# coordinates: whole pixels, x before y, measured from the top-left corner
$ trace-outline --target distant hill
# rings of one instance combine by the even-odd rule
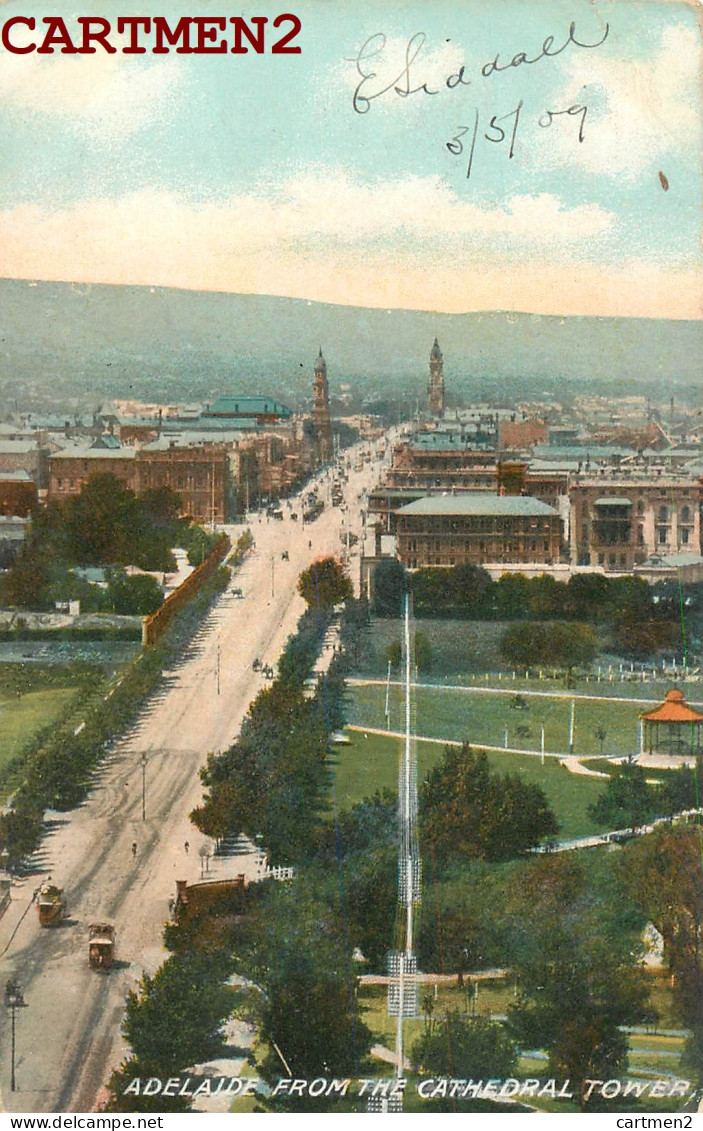
[[[613,318],[556,317],[502,312],[454,314],[337,306],[295,299],[157,288],[0,280],[0,392],[3,402],[58,403],[74,399],[87,406],[111,396],[180,401],[205,399],[230,390],[275,394],[295,407],[310,399],[312,366],[320,344],[327,359],[331,393],[347,382],[364,395],[422,396],[426,385],[429,351],[436,334],[443,350],[448,391],[466,400],[474,397],[563,396],[576,391],[648,393],[663,400],[675,391],[682,395],[700,387],[700,360],[703,355],[703,322]]]

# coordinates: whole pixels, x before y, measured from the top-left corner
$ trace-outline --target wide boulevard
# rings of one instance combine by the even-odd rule
[[[16,1091],[10,1091],[9,1056],[4,1050],[0,1065],[1,1102],[5,1112],[89,1112],[97,1109],[107,1077],[128,1052],[120,1034],[126,994],[145,972],[153,973],[166,956],[160,940],[178,878],[197,879],[198,850],[203,840],[187,819],[203,794],[198,772],[208,753],[226,749],[236,735],[248,706],[265,681],[251,666],[256,657],[273,667],[304,606],[295,588],[299,573],[323,553],[341,554],[343,523],[359,534],[362,488],[369,488],[380,473],[378,461],[354,471],[358,448],[346,456],[352,466],[345,489],[346,510],[330,507],[330,474],[318,479],[325,510],[315,523],[303,526],[283,503],[283,521],[255,515],[249,524],[257,544],[217,603],[182,662],[166,675],[164,685],[106,759],[87,802],[74,812],[59,814],[37,857],[37,872],[13,885],[13,902],[0,923],[0,979],[18,978],[28,1007],[17,1011]],[[40,929],[31,896],[47,875],[65,890],[69,910],[66,922],[55,929]],[[116,925],[118,961],[108,976],[88,967],[88,924],[106,920]],[[10,1028],[7,1009],[0,1017],[0,1048],[10,1051]],[[358,588],[358,559],[353,558],[349,568]],[[297,497],[291,507],[300,516],[303,507]],[[244,526],[229,530],[235,537]]]

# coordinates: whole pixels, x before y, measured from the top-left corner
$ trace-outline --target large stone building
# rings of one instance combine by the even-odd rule
[[[630,571],[653,556],[700,551],[700,514],[701,486],[699,480],[689,475],[660,470],[634,470],[627,474],[602,468],[600,474],[586,473],[575,475],[569,489],[571,508],[571,559],[574,564],[599,566],[608,571]]]
[[[454,495],[426,496],[399,509],[396,514],[396,528],[398,555],[407,568],[492,563],[556,564],[561,560],[562,526],[559,514],[552,508],[536,499],[525,497],[498,496],[485,493],[462,492]]]
[[[148,448],[71,448],[53,453],[49,460],[49,500],[62,501],[79,493],[83,485],[92,477],[99,474],[112,474],[136,493],[164,486],[169,487],[181,496],[183,513],[201,522],[224,523],[227,513],[228,465],[228,448],[217,445],[180,448],[170,444],[166,447]]]

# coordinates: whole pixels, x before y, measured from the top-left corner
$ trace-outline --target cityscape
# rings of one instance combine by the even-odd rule
[[[566,400],[463,403],[446,378],[441,342],[432,340],[410,398],[345,413],[351,390],[321,345],[310,353],[308,407],[229,388],[205,403],[109,401],[88,412],[47,413],[18,405],[0,424],[0,510],[3,732],[0,925],[12,1058],[1,1066],[6,1110],[208,1111],[597,1110],[696,1110],[700,1020],[698,793],[703,717],[702,426],[694,403],[585,394]],[[545,981],[577,978],[592,986],[556,1015]],[[175,1040],[158,1036],[154,1011],[167,1013]],[[61,1008],[66,994],[81,994],[78,1013]]]
[[[123,16],[116,0],[102,0],[94,16],[78,16],[61,0],[47,17],[5,0],[0,23],[0,781],[0,1126],[166,1129],[219,1117],[464,1114],[481,1128],[497,1116],[603,1120],[624,1129],[692,1128],[703,1109],[703,518],[701,32],[696,6],[655,0],[477,0],[336,5],[297,0],[293,11],[187,16],[167,0],[162,16]]]

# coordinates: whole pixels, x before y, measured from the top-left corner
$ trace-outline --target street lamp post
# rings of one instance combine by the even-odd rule
[[[142,820],[145,821],[146,817],[146,810],[145,806],[146,794],[146,779],[147,755],[144,751],[141,756],[142,780]]]
[[[17,1091],[15,1070],[16,1058],[16,1012],[18,1008],[26,1007],[27,1003],[24,1000],[19,984],[13,979],[9,979],[6,984],[5,997],[5,1004],[11,1013],[11,1078],[10,1091]]]

